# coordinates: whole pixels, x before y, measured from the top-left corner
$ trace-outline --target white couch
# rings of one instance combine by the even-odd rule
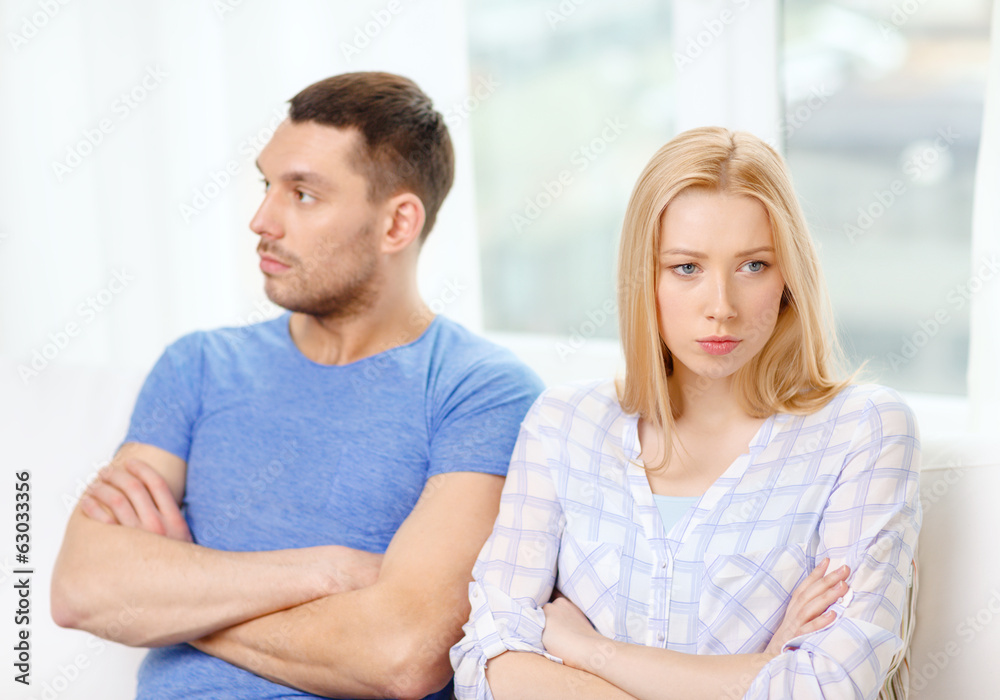
[[[142,376],[105,369],[50,367],[26,385],[17,376],[15,363],[0,358],[0,423],[8,458],[1,494],[0,522],[8,523],[3,539],[0,597],[4,658],[11,657],[16,631],[11,613],[14,609],[13,488],[16,471],[31,470],[32,504],[31,687],[14,682],[11,661],[3,662],[0,697],[15,700],[123,700],[134,696],[136,668],[144,652],[99,640],[86,634],[57,628],[48,614],[51,571],[70,509],[90,475],[112,454],[123,435]],[[911,697],[921,700],[990,700],[1000,697],[1000,563],[997,551],[1000,532],[1000,436],[984,439],[944,437],[936,424],[962,423],[953,413],[924,409],[925,400],[914,401],[925,437],[922,488],[925,520],[919,548],[919,586],[917,624],[911,651]],[[616,362],[613,351],[559,357],[555,342],[534,341],[526,344],[513,338],[498,337],[533,365],[548,382],[609,374]],[[108,576],[114,577],[115,562],[107,562]]]

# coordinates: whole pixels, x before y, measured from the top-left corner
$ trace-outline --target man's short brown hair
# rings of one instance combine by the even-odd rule
[[[342,129],[353,128],[361,134],[363,143],[355,159],[355,168],[368,179],[368,196],[371,201],[381,201],[402,191],[410,191],[420,197],[427,215],[420,239],[421,244],[433,226],[438,211],[452,184],[454,175],[454,155],[451,141],[443,116],[435,110],[430,99],[414,82],[404,77],[385,72],[356,72],[334,76],[308,86],[291,99],[289,117],[294,124],[309,121]]]

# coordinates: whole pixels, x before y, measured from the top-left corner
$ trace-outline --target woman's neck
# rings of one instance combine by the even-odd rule
[[[704,428],[707,433],[713,428],[718,431],[728,424],[750,418],[741,404],[733,389],[732,377],[712,379],[692,374],[682,367],[668,378],[668,387],[672,408],[677,421],[697,429]]]

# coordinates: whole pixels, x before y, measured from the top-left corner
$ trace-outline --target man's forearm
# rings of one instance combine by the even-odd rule
[[[632,696],[609,682],[593,674],[554,662],[534,653],[509,651],[487,661],[486,678],[495,700],[557,700],[561,698],[604,700],[634,700]]]
[[[199,649],[270,680],[325,696],[369,698],[422,698],[444,687],[452,674],[448,651],[462,638],[462,626],[469,618],[468,586],[473,563],[495,519],[503,478],[485,474],[458,472],[431,476],[415,507],[395,535],[386,552],[375,584],[364,588],[330,595],[294,608],[256,618],[191,643]]]
[[[362,698],[421,698],[443,687],[451,673],[447,652],[460,637],[461,615],[455,614],[452,621],[442,606],[441,615],[432,623],[422,623],[411,615],[405,598],[376,585],[365,589],[335,594],[289,609],[254,619],[191,642],[198,649],[275,682],[324,696]],[[438,684],[427,685],[433,677],[441,680]]]
[[[332,591],[333,579],[324,571],[320,548],[263,552],[228,552],[215,550],[126,527],[95,522],[78,511],[73,514],[53,573],[52,614],[58,624],[83,630],[132,646],[158,646],[194,639],[237,623],[318,598]],[[126,605],[129,613],[122,619]]]

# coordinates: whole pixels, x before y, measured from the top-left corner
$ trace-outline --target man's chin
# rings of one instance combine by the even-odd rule
[[[271,278],[266,278],[264,286],[264,292],[269,301],[280,307],[293,312],[299,310],[295,299],[286,293],[284,295]]]

